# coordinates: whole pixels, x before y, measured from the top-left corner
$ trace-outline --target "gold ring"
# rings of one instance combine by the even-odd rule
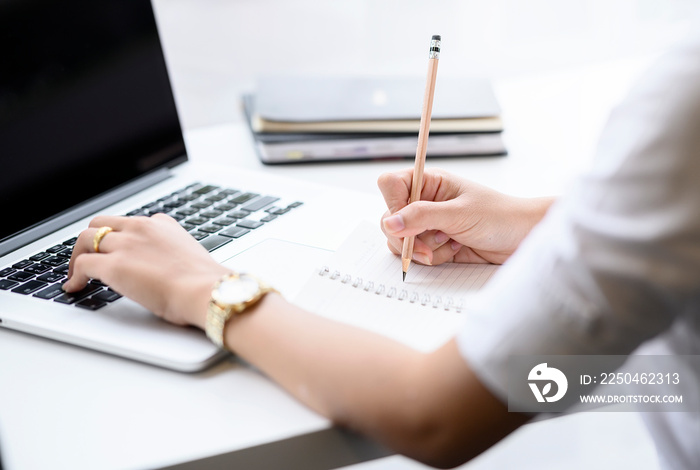
[[[99,253],[99,246],[103,238],[109,233],[113,231],[112,227],[107,226],[103,226],[98,229],[94,236],[93,241],[93,246],[95,253]]]

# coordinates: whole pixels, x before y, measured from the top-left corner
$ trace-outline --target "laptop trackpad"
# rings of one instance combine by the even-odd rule
[[[268,239],[226,260],[222,264],[235,271],[250,273],[262,279],[279,291],[286,299],[294,299],[314,271],[324,265],[333,251],[276,239]]]

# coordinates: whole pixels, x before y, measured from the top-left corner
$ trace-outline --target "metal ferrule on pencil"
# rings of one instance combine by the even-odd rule
[[[439,59],[441,43],[441,36],[437,35],[434,35],[431,40],[430,46],[429,59]]]

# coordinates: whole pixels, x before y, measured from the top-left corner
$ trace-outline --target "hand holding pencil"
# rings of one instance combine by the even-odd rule
[[[421,189],[423,185],[423,177],[427,148],[428,139],[432,110],[438,63],[441,45],[441,35],[433,35],[431,39],[429,57],[428,71],[427,76],[418,139],[413,177],[409,204],[419,200],[421,195]],[[405,281],[407,272],[412,258],[415,236],[404,237],[402,253],[402,267],[403,281]]]

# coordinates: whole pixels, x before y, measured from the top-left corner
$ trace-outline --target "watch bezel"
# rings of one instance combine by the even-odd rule
[[[261,281],[254,277],[246,274],[242,274],[235,276],[226,276],[219,280],[211,294],[213,299],[216,303],[224,308],[228,306],[244,304],[257,298],[263,288]],[[244,283],[251,287],[246,294],[250,294],[238,299],[227,299],[225,294],[221,289],[227,285],[240,285]]]

